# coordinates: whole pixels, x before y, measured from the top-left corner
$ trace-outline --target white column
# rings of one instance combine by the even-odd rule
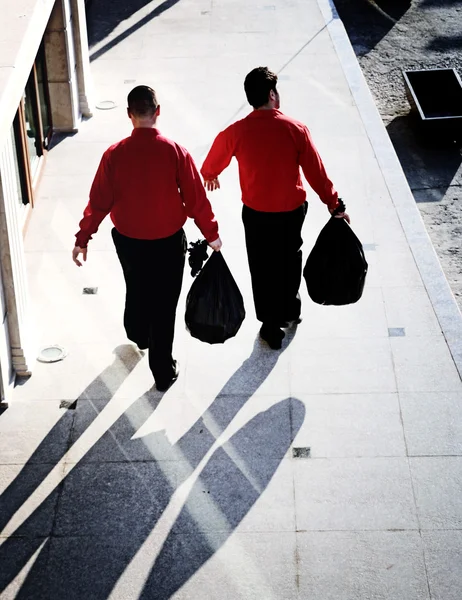
[[[45,49],[53,128],[58,131],[73,131],[77,130],[79,119],[79,106],[73,28],[70,0],[57,0],[52,11],[45,33]]]
[[[78,88],[80,114],[85,118],[89,118],[93,116],[93,85],[90,67],[85,5],[84,0],[71,0],[72,17],[76,63],[76,72]]]
[[[11,136],[8,136],[0,149],[0,260],[2,271],[3,290],[6,312],[6,319],[3,330],[0,331],[0,337],[8,336],[11,354],[11,363],[3,364],[6,359],[9,363],[8,352],[8,337],[6,342],[0,341],[2,365],[2,371],[8,379],[3,384],[8,385],[12,369],[19,375],[31,375],[28,321],[28,290],[20,213],[21,207],[19,203],[20,194],[16,174],[13,142]]]

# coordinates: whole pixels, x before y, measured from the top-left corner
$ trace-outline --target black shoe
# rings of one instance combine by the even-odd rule
[[[161,379],[156,382],[156,387],[158,391],[163,392],[167,391],[173,384],[178,378],[179,374],[179,366],[177,361],[173,361],[173,374],[170,378],[165,380]]]
[[[270,326],[263,324],[260,330],[260,337],[265,341],[266,341],[270,348],[276,350],[281,349],[282,345],[282,341],[286,334],[279,328],[275,326]]]
[[[127,338],[131,340],[137,347],[139,351],[148,349],[149,345],[149,341],[147,340],[140,340],[142,339],[136,340],[137,339]]]

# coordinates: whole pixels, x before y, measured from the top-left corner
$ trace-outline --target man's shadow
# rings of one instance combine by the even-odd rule
[[[161,398],[160,394],[148,392],[133,403],[99,439],[65,477],[60,487],[43,502],[0,548],[0,560],[3,566],[0,578],[0,590],[4,590],[38,550],[38,554],[16,598],[83,598],[102,599],[107,597],[154,529],[176,490],[194,471],[242,407],[266,379],[290,341],[289,335],[282,352],[270,352],[257,340],[251,355],[225,385],[210,407],[176,444],[171,445],[163,432],[152,433],[142,438],[132,439],[134,434],[152,413]],[[265,490],[290,446],[304,419],[304,407],[300,401],[286,398],[252,419],[226,443],[218,447],[206,463],[157,558],[141,597],[169,598],[200,568],[229,537]],[[72,435],[74,444],[91,427],[99,413],[108,405],[108,400],[77,402]],[[51,535],[36,535],[41,521],[50,511],[53,516]],[[245,381],[246,394],[233,395],[237,382]],[[3,503],[9,507],[9,489]],[[17,494],[12,504],[18,507]],[[39,483],[35,480],[28,493]]]
[[[127,377],[143,357],[130,345],[122,345],[115,348],[113,362],[100,373],[83,391],[74,402],[68,403],[72,410],[63,410],[63,415],[38,446],[17,476],[0,497],[0,533],[16,512],[52,471],[67,452],[72,442],[71,438],[74,420],[76,413],[75,408],[84,402],[98,398],[98,402],[107,404],[119,389]],[[35,528],[34,533],[47,536],[49,532],[47,526]],[[26,379],[23,385],[27,385],[30,380]]]

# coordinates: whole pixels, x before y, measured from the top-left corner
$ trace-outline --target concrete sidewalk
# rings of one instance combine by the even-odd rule
[[[461,319],[344,31],[327,0],[275,0],[267,5],[244,1],[173,0],[148,3],[97,42],[92,66],[98,100],[113,100],[117,107],[100,112],[50,153],[37,204],[25,242],[38,347],[52,342],[65,346],[70,355],[59,364],[37,364],[32,378],[15,389],[14,402],[0,417],[0,591],[0,598],[80,599],[289,600],[459,600],[462,596],[462,444]],[[313,305],[302,281],[303,323],[287,336],[281,352],[270,351],[258,338],[240,216],[241,204],[235,163],[221,176],[222,190],[211,195],[224,242],[223,253],[243,293],[248,315],[238,336],[220,347],[201,344],[184,331],[184,301],[192,280],[187,270],[177,319],[176,354],[182,368],[178,382],[163,396],[154,390],[147,360],[126,341],[122,324],[123,280],[106,221],[89,247],[88,263],[80,270],[72,264],[69,254],[100,156],[107,146],[130,133],[124,97],[135,84],[151,84],[158,92],[162,108],[160,129],[189,149],[200,165],[217,131],[249,112],[242,86],[244,74],[261,64],[279,72],[283,111],[307,123],[333,180],[345,201],[355,230],[364,245],[370,270],[361,302],[344,308]],[[329,213],[310,190],[310,206],[304,232],[305,259]],[[189,223],[188,240],[197,240],[200,233]],[[97,295],[82,295],[83,287],[98,287]]]

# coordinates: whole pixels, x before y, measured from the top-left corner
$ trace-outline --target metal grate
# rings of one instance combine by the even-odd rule
[[[293,458],[310,458],[311,456],[311,448],[309,447],[294,447],[293,450]]]
[[[77,406],[77,400],[73,401],[63,400],[60,404],[60,408],[72,410],[75,410]]]
[[[406,335],[405,330],[405,328],[388,328],[388,331],[389,337],[403,337]]]

